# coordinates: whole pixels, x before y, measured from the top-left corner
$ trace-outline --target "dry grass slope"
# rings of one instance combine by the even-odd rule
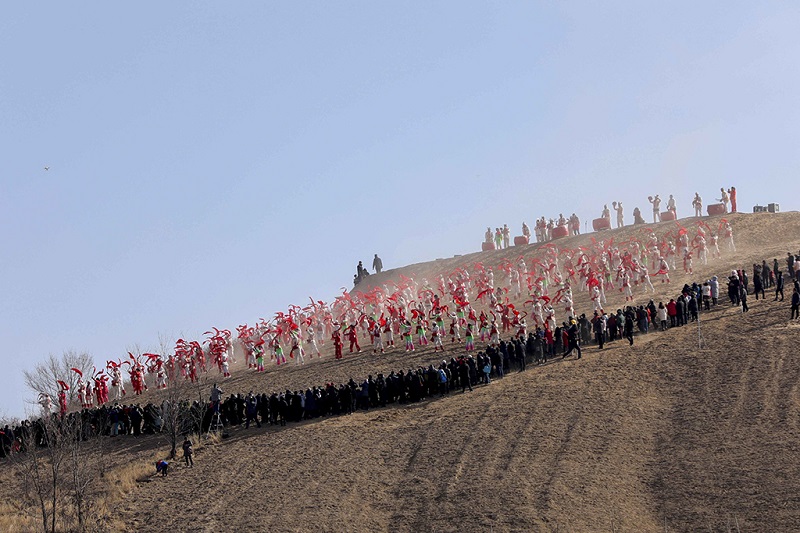
[[[170,476],[134,485],[116,509],[124,529],[142,531],[627,531],[632,532],[701,531],[749,531],[800,531],[800,426],[800,369],[794,353],[800,324],[790,323],[787,303],[751,299],[748,315],[726,305],[702,316],[702,347],[698,348],[698,328],[691,326],[638,337],[633,349],[617,341],[602,351],[591,346],[580,361],[569,359],[511,375],[488,386],[409,407],[396,407],[292,425],[283,429],[233,430],[231,438],[198,451],[194,470],[176,465]],[[300,367],[277,368],[258,376],[239,369],[225,385],[227,391],[294,389],[442,359],[426,349],[415,354],[357,355],[335,363],[329,356]],[[787,250],[800,250],[800,213],[733,216],[739,252],[697,270],[695,280],[768,258],[784,258]],[[370,278],[377,283],[401,274],[420,277],[479,260],[489,264],[520,256],[520,248],[409,266]],[[153,455],[152,445],[119,438],[111,452],[121,461],[141,462]],[[673,285],[657,287],[662,298],[690,279],[675,275]],[[615,236],[623,240],[641,229],[627,228]],[[589,310],[583,294],[576,302],[576,309]]]

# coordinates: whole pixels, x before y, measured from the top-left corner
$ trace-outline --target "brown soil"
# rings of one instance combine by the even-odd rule
[[[697,325],[637,336],[634,348],[619,340],[602,351],[590,345],[581,360],[569,358],[514,374],[465,394],[458,393],[412,406],[399,406],[291,425],[285,428],[233,429],[230,438],[198,451],[194,470],[176,464],[170,476],[139,485],[117,511],[130,530],[157,531],[738,531],[800,531],[800,368],[793,352],[800,322],[790,323],[788,302],[756,301],[751,295],[748,315],[726,304],[702,315],[700,348]],[[227,393],[295,389],[424,364],[444,358],[428,349],[408,355],[399,350],[380,357],[364,353],[333,362],[329,353],[301,367],[270,368],[263,376],[241,369],[222,385]],[[755,260],[778,258],[783,269],[787,250],[800,250],[800,213],[733,215],[738,252],[697,268],[694,277],[673,274],[673,284],[658,287],[657,303],[689,281],[725,275],[733,267],[749,269]],[[488,265],[534,252],[533,246],[413,265],[369,278],[377,283],[401,274],[422,277],[480,260]],[[117,440],[119,461],[152,455],[153,438],[132,446],[131,437]],[[623,240],[642,229],[628,228],[608,234]],[[579,312],[590,310],[583,294],[574,305]],[[624,303],[618,294],[610,295],[614,309]],[[562,241],[572,247],[592,236]],[[462,345],[450,347],[447,357],[459,353]],[[675,225],[662,223],[657,232]]]

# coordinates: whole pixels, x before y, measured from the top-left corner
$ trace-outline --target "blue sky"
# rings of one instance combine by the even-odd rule
[[[122,355],[130,346],[155,347],[159,334],[197,336],[211,326],[234,327],[308,298],[328,299],[351,282],[355,263],[379,252],[387,268],[477,250],[485,227],[507,223],[516,234],[523,220],[574,212],[587,221],[614,199],[645,209],[647,194],[675,195],[683,216],[696,189],[708,202],[721,186],[736,186],[743,211],[756,203],[781,202],[783,210],[795,209],[800,153],[799,108],[800,5],[768,2],[361,2],[142,2],[133,7],[110,3],[19,2],[6,5],[0,23],[0,262],[2,362],[0,409],[15,416],[24,413],[22,371],[44,356],[70,349],[91,352],[99,362]]]

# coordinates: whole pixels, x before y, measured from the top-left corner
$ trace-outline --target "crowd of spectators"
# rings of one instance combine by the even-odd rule
[[[687,325],[700,319],[701,314],[723,304],[720,298],[720,280],[715,276],[707,280],[684,285],[678,294],[667,302],[650,300],[646,305],[628,306],[609,313],[596,310],[590,319],[584,314],[557,327],[552,331],[538,327],[523,338],[512,337],[473,355],[462,355],[424,366],[368,376],[358,382],[351,378],[347,383],[318,385],[302,390],[262,393],[232,394],[223,399],[219,388],[215,387],[217,408],[197,402],[181,401],[181,434],[204,433],[212,430],[213,417],[218,411],[222,427],[269,424],[283,426],[289,423],[329,416],[344,415],[394,404],[409,404],[447,395],[460,389],[463,393],[480,385],[487,385],[513,371],[523,372],[530,365],[541,365],[558,356],[569,356],[577,345],[596,345],[600,348],[619,340],[633,345],[635,336]],[[131,436],[159,434],[164,430],[164,404],[115,404],[68,413],[65,420],[77,428],[76,438]],[[765,296],[766,289],[774,290],[774,300],[783,300],[784,275],[775,259],[771,269],[765,262],[753,265],[753,284],[745,270],[731,271],[726,283],[729,304],[747,310],[747,296],[751,289],[756,298]],[[0,432],[0,457],[23,451],[28,445],[47,446],[46,420],[41,419],[23,420],[14,427],[5,426]],[[795,268],[800,262],[790,254],[787,262],[788,278],[793,281],[792,319],[800,315],[800,276]],[[54,423],[63,423],[54,412],[50,417]]]

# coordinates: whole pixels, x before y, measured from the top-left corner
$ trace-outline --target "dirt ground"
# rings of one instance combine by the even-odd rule
[[[725,303],[702,315],[701,323],[638,336],[632,348],[624,341],[586,348],[583,359],[568,358],[513,374],[483,387],[410,406],[398,406],[273,428],[233,428],[230,438],[199,450],[193,470],[176,464],[170,476],[139,485],[116,511],[131,531],[627,531],[800,531],[800,370],[795,353],[800,321],[789,322],[789,301],[756,300],[751,296],[747,315]],[[239,368],[223,385],[226,393],[296,389],[443,360],[429,349],[409,355],[399,350],[380,357],[367,352],[333,361],[327,345],[325,356],[298,367],[271,368],[260,376]],[[787,250],[800,250],[800,213],[732,215],[738,252],[698,267],[692,277],[673,272],[671,284],[657,286],[656,302],[674,295],[686,281],[702,281],[715,274],[724,279],[731,268],[750,268],[756,260],[778,258],[783,269]],[[489,264],[533,253],[535,246],[476,254],[407,267],[370,277],[370,283],[383,283],[401,273],[419,278],[479,260]],[[112,451],[122,461],[134,461],[164,444],[120,438]],[[625,240],[642,228],[628,228],[609,234]],[[576,298],[576,311],[590,312],[585,293]],[[563,241],[569,247],[589,241],[591,235]],[[613,309],[624,304],[619,294],[608,294]],[[452,345],[445,357],[461,353],[461,345]],[[640,295],[636,303],[645,304],[650,299]],[[664,231],[675,223],[661,223]]]

